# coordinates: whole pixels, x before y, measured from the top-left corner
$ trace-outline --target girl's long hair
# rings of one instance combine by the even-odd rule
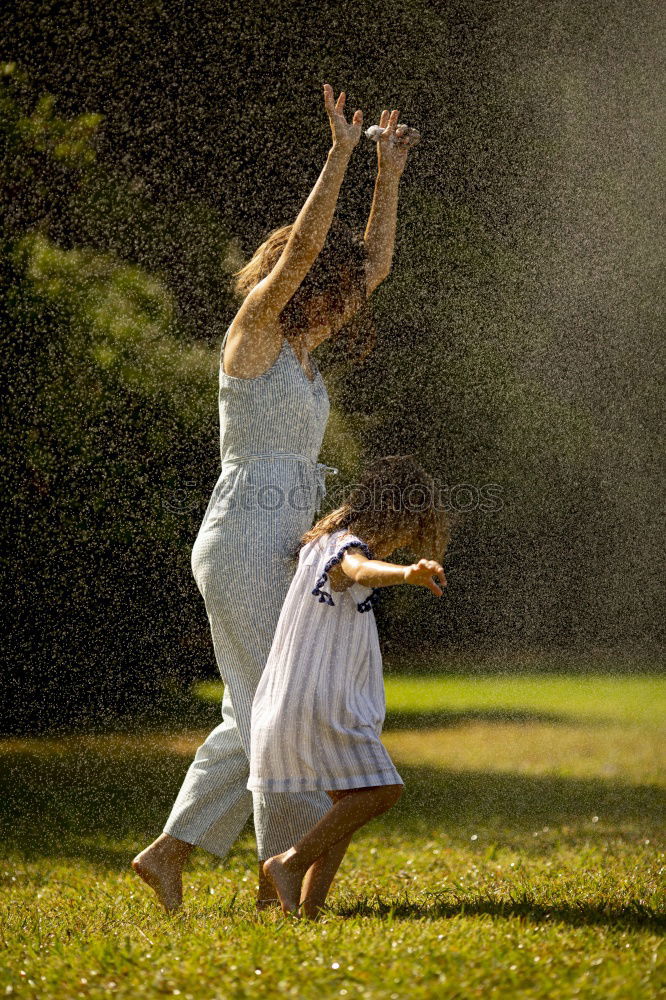
[[[368,302],[365,274],[367,253],[363,239],[346,224],[333,219],[325,243],[299,287],[278,316],[284,335],[288,337],[298,336],[308,328],[306,308],[312,298],[324,294],[327,315],[333,319],[333,335],[340,346],[344,344],[353,356],[362,359],[372,350],[377,337]],[[273,230],[241,269],[233,273],[235,292],[243,298],[271,271],[281,256],[294,226],[290,224]],[[340,323],[351,300],[357,303],[356,311],[350,320],[336,329],[336,323]]]
[[[385,456],[372,463],[358,482],[350,488],[349,495],[342,505],[320,519],[300,540],[299,548],[323,535],[347,528],[366,542],[373,554],[378,545],[394,544],[398,539],[409,538],[408,547],[422,558],[429,558],[441,561],[447,548],[457,519],[442,508],[434,479],[410,456]]]

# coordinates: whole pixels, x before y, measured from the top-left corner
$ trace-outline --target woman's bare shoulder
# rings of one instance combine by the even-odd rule
[[[247,320],[237,313],[227,331],[226,341],[221,357],[221,363],[225,374],[232,377],[244,379],[254,378],[268,371],[276,360],[281,349],[283,337],[279,322],[264,320],[261,324]]]

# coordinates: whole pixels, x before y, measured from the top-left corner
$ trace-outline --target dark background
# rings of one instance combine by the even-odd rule
[[[661,16],[658,4],[551,2],[391,3],[206,3],[67,4],[25,2],[2,9],[2,375],[7,403],[2,422],[5,496],[3,584],[9,631],[3,719],[10,730],[42,729],[142,710],[215,670],[206,614],[189,566],[189,553],[220,467],[216,402],[218,345],[237,308],[229,276],[276,226],[293,221],[323,167],[331,136],[321,94],[324,81],[347,94],[348,117],[362,107],[366,127],[391,107],[424,135],[402,178],[393,271],[371,299],[379,343],[365,363],[352,363],[328,345],[321,355],[334,408],[321,459],[339,466],[343,484],[373,455],[413,451],[442,484],[470,486],[454,494],[467,507],[447,557],[448,594],[437,607],[420,591],[386,591],[378,617],[388,666],[440,670],[541,662],[545,669],[653,669],[663,647],[660,580],[662,490],[659,461],[663,262],[659,238],[663,153],[659,92]],[[338,217],[364,231],[376,172],[376,148],[364,138],[355,151],[340,194]],[[490,483],[502,502],[485,510],[479,497]]]

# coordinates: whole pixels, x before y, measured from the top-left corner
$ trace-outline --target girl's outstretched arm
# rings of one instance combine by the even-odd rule
[[[433,560],[421,559],[418,563],[407,565],[396,564],[368,558],[358,549],[349,549],[345,553],[340,564],[341,571],[352,580],[367,587],[376,588],[406,583],[411,585],[428,587],[436,596],[441,596],[447,583],[442,565]]]
[[[386,130],[377,142],[378,162],[378,172],[375,185],[372,204],[364,237],[368,257],[367,276],[368,296],[387,277],[390,271],[394,250],[396,226],[399,182],[407,160],[409,142],[400,138],[406,133],[407,126],[401,126],[400,130],[396,130],[399,111],[395,108],[389,117],[388,109],[383,111],[380,120],[380,126]]]

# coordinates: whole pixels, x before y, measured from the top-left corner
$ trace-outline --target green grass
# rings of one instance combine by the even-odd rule
[[[168,919],[127,865],[134,853],[158,833],[193,752],[219,714],[220,685],[199,685],[199,725],[183,732],[178,727],[1,741],[0,827],[4,849],[0,911],[0,997],[181,997],[185,1000],[246,997],[347,998],[585,998],[657,998],[666,990],[659,950],[664,924],[666,858],[664,847],[666,681],[655,677],[447,677],[388,676],[385,741],[408,787],[398,806],[356,836],[331,895],[329,912],[319,924],[297,923],[254,911],[255,857],[249,828],[225,865],[198,850],[186,872],[186,908]]]

